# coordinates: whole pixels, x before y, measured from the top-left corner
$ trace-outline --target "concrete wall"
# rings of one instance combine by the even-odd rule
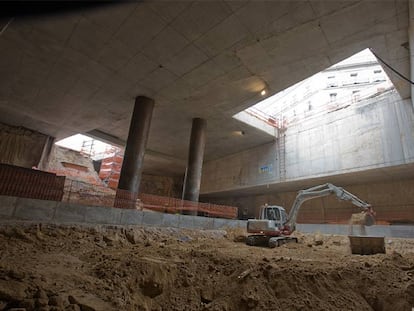
[[[42,161],[42,157],[47,157],[50,150],[47,152],[44,150],[49,141],[49,136],[30,130],[20,127],[15,127],[0,123],[0,163],[14,165],[29,168],[36,166]]]
[[[401,225],[391,226],[375,225],[370,227],[366,227],[366,235],[369,236],[387,237],[408,238],[414,238],[414,226]],[[319,232],[323,234],[349,235],[349,228],[347,225],[311,224],[298,224],[297,230],[304,233],[314,233]],[[354,234],[358,235],[360,234],[356,226],[354,229]]]
[[[397,93],[393,93],[351,105],[346,108],[303,121],[295,125],[287,126],[285,144],[285,162],[286,176],[280,176],[279,172],[278,149],[277,143],[265,145],[216,160],[204,163],[201,193],[206,194],[252,187],[259,185],[273,184],[310,178],[361,171],[410,163],[414,163],[414,119],[413,110],[410,100],[401,100]]]
[[[303,122],[289,128],[286,133],[286,160],[287,180],[342,173],[396,165],[414,162],[414,134],[413,110],[408,100],[400,100],[396,94],[372,100],[368,100],[354,106],[324,115],[323,118],[317,118]]]
[[[146,226],[169,227],[196,229],[216,229],[235,228],[240,227],[245,228],[245,221],[182,215],[177,215],[143,211],[102,207],[75,205],[62,202],[38,200],[4,196],[0,196],[0,222],[21,221],[32,221],[46,223],[68,224],[107,225],[129,225]]]
[[[262,184],[273,183],[279,181],[279,171],[276,153],[276,144],[270,143],[232,155],[226,157],[221,159],[204,163],[201,187],[201,193],[217,192],[247,187]]]
[[[121,209],[87,206],[72,205],[61,202],[28,199],[4,196],[0,196],[0,223],[11,223],[28,222],[64,224],[76,224],[88,226],[105,225],[134,226],[172,227],[188,229],[198,229],[211,230],[233,228],[246,228],[246,221],[182,215],[177,215]],[[414,226],[373,226],[367,228],[367,234],[373,236],[399,237],[414,238]],[[319,232],[327,234],[333,234],[348,235],[348,226],[340,225],[324,225],[298,224],[297,230],[306,233],[312,233]],[[357,228],[355,228],[355,233],[358,233]]]
[[[407,179],[384,182],[349,185],[344,188],[360,198],[372,204],[377,214],[377,221],[380,223],[414,223],[414,179]],[[359,212],[359,209],[348,202],[340,201],[334,196],[327,196],[329,197],[318,198],[305,202],[301,208],[298,217],[298,222],[309,223],[346,223],[349,219],[351,214]],[[242,196],[238,195],[231,195],[220,198],[214,198],[210,200],[220,204],[230,205],[239,207],[239,218],[244,219],[257,217],[256,213],[259,207],[265,203],[284,206],[289,211],[295,199],[297,192],[289,191],[291,192],[276,192],[264,194]]]

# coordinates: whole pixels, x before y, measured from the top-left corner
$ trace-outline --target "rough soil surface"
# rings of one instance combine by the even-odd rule
[[[246,246],[243,242],[243,231],[191,231],[175,229],[138,228],[128,229],[103,227],[94,229],[45,225],[21,225],[15,226],[0,226],[0,310],[82,310],[306,310],[410,310],[414,303],[414,240],[386,239],[388,253],[369,256],[350,255],[348,240],[344,236],[311,235],[297,234],[300,242],[296,244],[287,244],[275,249]]]

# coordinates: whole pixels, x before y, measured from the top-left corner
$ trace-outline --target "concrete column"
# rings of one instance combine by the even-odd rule
[[[410,73],[411,81],[414,81],[414,0],[409,0],[409,24],[408,35],[410,54]],[[414,107],[414,85],[411,84],[411,98],[412,104]]]
[[[187,168],[187,172],[185,181],[184,192],[183,199],[198,202],[201,182],[202,168],[204,153],[206,137],[206,120],[199,118],[194,118],[192,124],[191,136],[190,141],[188,161]]]
[[[141,179],[144,155],[148,138],[152,115],[154,104],[153,100],[144,96],[140,96],[136,98],[133,114],[131,120],[128,137],[126,145],[123,163],[120,176],[118,188],[124,190],[134,193],[138,193]]]
[[[49,167],[49,163],[51,154],[54,147],[55,139],[54,137],[48,136],[46,139],[42,154],[40,160],[39,159],[38,169],[45,171],[47,171]]]

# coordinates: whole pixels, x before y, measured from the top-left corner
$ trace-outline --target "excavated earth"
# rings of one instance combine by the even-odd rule
[[[414,305],[414,240],[386,239],[387,253],[368,256],[350,255],[348,238],[343,236],[297,234],[300,242],[296,244],[287,244],[275,249],[246,246],[243,242],[244,231],[210,231],[182,230],[170,228],[127,228],[105,227],[89,228],[74,226],[19,224],[0,226],[0,310],[217,310],[411,310]]]

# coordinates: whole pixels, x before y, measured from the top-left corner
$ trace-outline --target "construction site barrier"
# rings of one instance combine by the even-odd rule
[[[238,212],[238,208],[231,206],[221,205],[183,200],[175,198],[158,196],[154,195],[140,193],[138,197],[142,203],[144,208],[172,214],[180,213],[189,214],[200,215],[210,217],[215,217],[233,219],[237,218]]]
[[[136,193],[121,189],[114,190],[107,187],[94,185],[74,180],[67,179],[65,186],[63,201],[71,203],[92,206],[100,206],[121,208],[130,209],[149,210],[166,213],[175,214],[182,214],[199,215],[208,217],[212,217],[232,219],[236,219],[238,214],[238,207],[198,202],[187,201],[175,198],[155,195],[142,193]]]
[[[231,219],[236,219],[238,215],[238,207],[188,201],[175,198],[142,193],[138,194],[120,189],[114,190],[107,187],[69,179],[55,174],[42,171],[24,168],[6,164],[0,164],[0,195],[45,200],[60,201],[88,206],[94,206],[113,207],[129,209],[149,210],[173,214],[188,214]],[[346,224],[351,217],[351,213],[358,213],[360,209],[347,207],[341,208],[323,209],[313,208],[307,209],[303,207],[298,216],[298,223],[317,224]],[[383,206],[373,205],[377,213],[376,218],[376,224],[408,224],[414,222],[414,204],[396,204]]]
[[[21,167],[5,164],[0,164],[0,195],[12,196],[35,199],[58,201],[61,201],[64,193],[65,176],[58,176],[55,174]]]

